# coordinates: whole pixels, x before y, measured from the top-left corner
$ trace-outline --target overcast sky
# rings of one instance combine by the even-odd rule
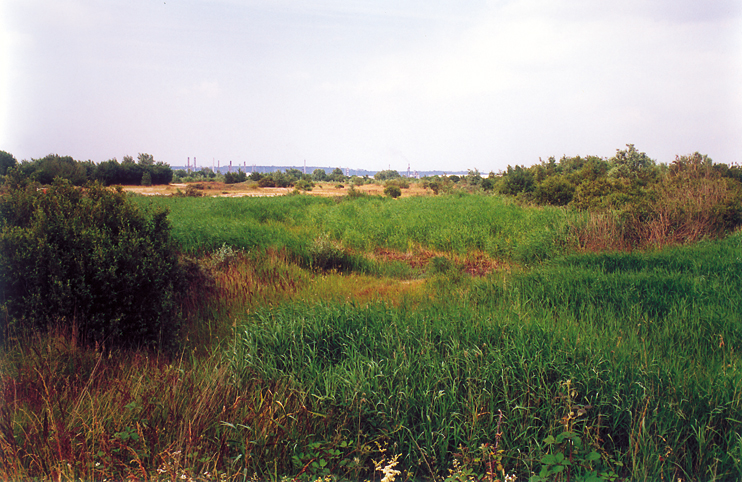
[[[97,162],[144,152],[173,165],[185,165],[187,157],[198,159],[198,164],[296,165],[405,170],[464,170],[497,171],[516,164],[530,165],[550,156],[596,155],[607,158],[630,142],[659,162],[671,162],[676,155],[698,151],[719,162],[742,163],[742,2],[738,0],[514,0],[424,1],[272,0],[2,0],[0,12],[0,146],[21,161],[54,153]]]

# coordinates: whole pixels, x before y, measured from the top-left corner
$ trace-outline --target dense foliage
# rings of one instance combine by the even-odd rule
[[[122,191],[108,189],[99,184],[88,184],[83,190],[58,177],[49,188],[39,188],[37,184],[10,186],[0,199],[0,301],[10,318],[3,317],[3,322],[12,324],[8,329],[62,329],[84,344],[95,343],[107,346],[168,346],[174,342],[178,323],[176,297],[182,277],[166,211],[142,209],[130,202]]]
[[[5,151],[0,151],[0,176],[5,176],[9,168],[14,167],[17,163],[15,157],[11,154]]]
[[[241,171],[233,172],[229,172],[224,175],[224,182],[227,184],[233,184],[247,181],[247,174]]]
[[[137,162],[131,156],[125,156],[120,164],[118,160],[113,159],[96,164],[91,161],[76,161],[72,157],[51,154],[41,158],[22,162],[14,167],[17,171],[16,176],[25,179],[43,184],[51,184],[54,179],[58,177],[66,179],[76,186],[81,186],[91,181],[98,181],[105,185],[119,185],[166,184],[170,183],[173,177],[173,172],[169,165],[162,162],[155,162],[150,154],[139,154]]]

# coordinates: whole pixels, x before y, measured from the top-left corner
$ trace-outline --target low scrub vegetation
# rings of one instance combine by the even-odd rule
[[[68,181],[58,178],[50,187],[39,189],[33,184],[12,187],[0,198],[0,252],[0,296],[7,316],[3,318],[3,333],[15,335],[16,330],[60,330],[69,334],[74,341],[85,345],[114,346],[147,346],[168,348],[177,343],[178,313],[176,298],[184,277],[165,211],[142,209],[128,201],[122,190],[109,190],[98,184],[89,184],[83,189],[74,188]]]
[[[697,155],[680,157],[671,166],[659,166],[631,146],[613,159],[564,159],[483,178],[475,169],[466,176],[427,179],[432,195],[398,198],[350,194],[333,198],[294,195],[270,198],[137,197],[93,183],[80,188],[59,179],[47,187],[27,181],[10,165],[0,200],[0,268],[3,345],[0,361],[0,478],[74,480],[362,480],[646,480],[735,480],[742,477],[742,360],[738,352],[742,339],[742,242],[739,181],[734,168],[724,169]],[[400,185],[398,172],[383,172],[377,181]],[[324,171],[294,182],[320,181]]]

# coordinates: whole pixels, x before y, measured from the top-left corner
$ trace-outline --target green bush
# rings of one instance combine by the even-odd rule
[[[402,176],[395,170],[383,170],[378,172],[374,175],[374,179],[378,181],[384,181],[392,179],[400,178]]]
[[[575,186],[563,176],[552,176],[547,178],[537,186],[534,196],[539,204],[546,204],[556,206],[564,206],[571,202],[575,192]]]
[[[225,174],[224,179],[225,184],[232,184],[239,183],[247,181],[247,174],[241,171],[233,173],[229,172]]]
[[[384,194],[388,196],[393,198],[397,198],[401,196],[401,191],[400,187],[394,184],[391,184],[386,186],[384,190]]]
[[[171,347],[178,324],[176,296],[183,278],[165,210],[141,209],[127,199],[124,191],[107,189],[98,184],[89,184],[84,189],[76,188],[67,180],[57,179],[48,189],[41,189],[32,184],[11,187],[0,199],[0,302],[7,315],[2,317],[6,333],[33,330],[61,329],[83,344],[97,343],[107,347],[134,346]]]
[[[295,183],[295,188],[298,190],[307,191],[311,191],[314,186],[314,182],[302,179]]]

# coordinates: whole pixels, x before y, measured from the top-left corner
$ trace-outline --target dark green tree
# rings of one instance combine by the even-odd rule
[[[328,180],[334,182],[341,182],[345,181],[346,177],[343,173],[342,169],[336,167],[328,177]]]
[[[233,173],[231,172],[226,173],[224,177],[226,184],[231,184],[243,182],[247,181],[247,177],[246,173],[241,171]]]
[[[301,179],[303,174],[301,170],[293,168],[290,168],[285,170],[285,176],[293,183]]]
[[[378,181],[384,181],[401,177],[399,173],[395,170],[382,170],[374,174],[374,179]]]
[[[0,151],[0,175],[6,175],[9,168],[13,167],[17,165],[17,161],[13,155],[5,151]]]
[[[320,168],[313,170],[312,176],[313,180],[319,182],[327,181],[328,179],[327,172],[323,169],[318,169]]]
[[[138,156],[138,164],[142,166],[150,166],[154,165],[155,162],[153,156],[147,153],[139,153]]]

